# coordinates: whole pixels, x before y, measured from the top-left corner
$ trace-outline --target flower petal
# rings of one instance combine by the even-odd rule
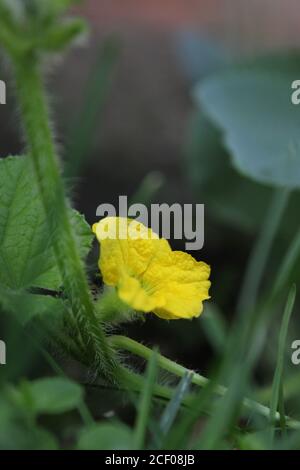
[[[150,229],[139,222],[124,218],[108,217],[92,227],[101,245],[101,251],[99,266],[105,283],[112,286],[116,286],[119,297],[125,302],[136,310],[147,312],[153,311],[157,316],[166,319],[191,318],[199,316],[203,309],[203,301],[210,298],[209,293],[210,283],[209,279],[210,273],[210,268],[206,263],[197,261],[189,254],[178,251],[172,251],[168,241],[160,238]]]
[[[164,271],[166,281],[160,288],[163,292],[165,303],[162,309],[158,308],[154,310],[154,313],[163,318],[173,319],[180,318],[190,318],[199,316],[203,310],[203,301],[210,298],[209,293],[209,289],[211,284],[209,280],[210,268],[205,262],[198,262],[188,254],[181,252],[172,252],[172,263],[170,267]]]
[[[142,286],[141,282],[133,277],[128,276],[124,276],[121,280],[118,286],[118,294],[122,301],[128,304],[134,309],[138,311],[149,312],[153,311],[156,308],[164,305],[164,299],[162,295],[158,293],[153,294],[149,294],[146,289]]]
[[[167,241],[163,239],[159,239],[159,236],[139,222],[130,219],[118,217],[107,217],[97,224],[94,224],[93,229],[101,245],[101,250],[99,266],[105,283],[112,286],[117,286],[123,276],[128,275],[135,277],[141,276],[147,269],[152,260],[158,252],[171,250]]]

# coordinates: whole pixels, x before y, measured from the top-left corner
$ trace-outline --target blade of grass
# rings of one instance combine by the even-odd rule
[[[288,331],[288,328],[295,301],[296,295],[296,287],[297,286],[293,285],[289,293],[285,308],[280,331],[277,361],[273,382],[271,399],[270,404],[270,420],[271,424],[270,441],[273,446],[274,441],[276,421],[276,413],[278,409],[280,400],[280,394],[282,385],[284,366],[285,349]],[[283,423],[282,418],[281,421]],[[282,410],[282,403],[281,408]]]
[[[114,39],[110,38],[104,44],[99,53],[88,82],[86,96],[81,110],[76,121],[73,125],[68,139],[69,145],[67,149],[65,173],[66,177],[73,177],[79,174],[85,158],[90,152],[95,129],[100,117],[109,91],[111,86],[113,74],[119,54],[119,48]]]
[[[149,418],[150,418],[150,414],[152,397],[157,375],[158,364],[157,359],[158,354],[156,350],[153,350],[152,354],[148,363],[146,371],[146,380],[142,394],[140,399],[138,416],[137,417],[134,434],[135,449],[140,450],[144,447]]]
[[[196,449],[205,450],[210,450],[217,449],[219,444],[230,431],[238,415],[239,410],[240,410],[246,385],[246,374],[242,362],[235,367],[234,374],[231,375],[230,381],[230,385],[224,397],[218,403],[213,413],[205,427],[204,431],[201,435],[200,442]]]
[[[207,338],[217,354],[222,354],[226,340],[227,334],[227,326],[225,321],[222,315],[218,309],[214,304],[206,305],[205,315],[201,319],[201,325]]]
[[[184,397],[188,392],[192,380],[193,372],[188,372],[188,370],[176,388],[174,395],[166,407],[161,417],[160,423],[159,425],[162,436],[165,436],[169,431],[172,426],[180,408]]]
[[[241,415],[242,406],[247,405],[251,411],[259,411],[259,414],[265,414],[266,409],[257,403],[253,406],[255,402],[251,400],[242,398],[248,393],[250,384],[251,374],[260,354],[262,350],[267,332],[267,326],[270,321],[270,315],[263,314],[257,318],[255,310],[244,319],[242,315],[238,315],[235,323],[231,329],[231,333],[225,348],[223,361],[215,378],[216,383],[225,382],[229,384],[227,391],[218,403],[208,421],[204,431],[201,435],[200,449],[216,449],[224,443],[224,439],[233,431],[235,425]],[[276,414],[277,420],[280,416]]]
[[[173,429],[174,422],[180,410],[185,413],[189,407],[193,405],[195,397],[189,393],[189,389],[193,372],[188,370],[175,389],[171,391],[170,399],[166,403],[159,422],[150,422],[150,431],[152,439],[151,445],[151,449],[162,449],[166,450],[168,443],[171,429]],[[187,406],[187,399],[189,403]],[[178,447],[173,447],[174,449]]]
[[[216,410],[209,420],[202,438],[200,448],[211,449],[217,448],[218,444],[222,441],[237,419],[239,409],[243,401],[243,396],[247,391],[250,381],[251,374],[263,345],[262,338],[266,333],[267,324],[270,320],[269,309],[261,312],[261,318],[256,314],[255,307],[264,270],[282,215],[287,204],[289,192],[281,190],[275,193],[269,212],[266,223],[263,228],[250,258],[241,295],[238,304],[238,315],[225,351],[223,362],[220,368],[219,382],[227,381],[230,385],[228,390],[218,405]],[[280,414],[275,412],[276,419],[280,418]],[[236,358],[239,358],[236,366]]]
[[[165,449],[190,449],[195,425],[200,422],[205,417],[209,416],[210,410],[211,398],[214,394],[216,384],[213,376],[209,384],[198,392],[196,396],[191,400],[190,405],[176,425],[172,427],[164,443]]]
[[[246,314],[255,307],[261,282],[268,257],[270,253],[274,239],[278,229],[280,222],[289,199],[290,191],[281,189],[275,192],[264,224],[250,256],[238,303],[237,311],[241,314]]]
[[[300,252],[300,229],[296,235],[288,249],[286,253],[282,262],[279,270],[274,284],[273,297],[279,295],[288,280],[289,277],[292,270],[299,258]]]
[[[157,171],[152,171],[147,174],[141,182],[137,190],[131,198],[130,203],[132,204],[137,203],[150,204],[153,200],[157,193],[163,186],[165,183],[165,177],[161,172]]]

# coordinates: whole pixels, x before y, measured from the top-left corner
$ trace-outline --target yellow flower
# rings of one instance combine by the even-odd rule
[[[93,225],[93,230],[101,246],[99,265],[105,284],[116,287],[119,298],[136,310],[146,312],[153,312],[158,316],[165,319],[174,319],[198,317],[202,313],[203,307],[203,301],[210,298],[208,293],[210,286],[210,268],[205,262],[198,262],[190,255],[186,253],[172,250],[167,240],[159,238],[152,230],[146,227],[141,223],[130,219],[119,217],[108,217]]]

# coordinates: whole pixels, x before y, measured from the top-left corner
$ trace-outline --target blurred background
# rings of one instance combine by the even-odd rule
[[[158,343],[163,353],[190,367],[206,371],[213,358],[222,351],[210,328],[210,316],[218,318],[218,327],[222,336],[232,319],[242,278],[251,247],[264,218],[271,191],[269,187],[249,181],[231,168],[229,156],[220,142],[218,131],[208,123],[192,92],[201,80],[238,61],[267,53],[297,49],[299,45],[300,4],[295,0],[218,0],[88,0],[75,10],[89,20],[91,34],[61,60],[49,64],[49,98],[54,108],[53,120],[57,123],[56,132],[65,166],[65,176],[74,205],[92,224],[95,220],[97,206],[104,202],[117,204],[119,195],[126,195],[132,200],[149,203],[154,202],[205,203],[205,244],[202,250],[191,255],[212,265],[212,300],[200,319],[189,322],[165,322],[151,316],[144,321],[124,326],[128,335],[141,339],[147,344]],[[1,77],[8,79],[7,106],[0,106],[0,126],[1,156],[22,152],[18,115],[13,106],[13,91],[7,65],[4,60],[1,64]],[[272,271],[295,224],[298,204],[295,199],[295,211],[288,216],[287,230],[279,233],[276,252],[267,269]],[[100,280],[95,276],[98,250],[96,244],[88,261],[95,285],[99,286]],[[265,374],[257,374],[262,384],[270,379],[268,365],[261,364]],[[266,363],[273,358],[274,346],[270,340],[270,354],[265,356]],[[212,154],[217,154],[222,162],[211,166]],[[172,241],[173,248],[184,249],[183,242]],[[39,369],[32,365],[27,372],[34,377]]]

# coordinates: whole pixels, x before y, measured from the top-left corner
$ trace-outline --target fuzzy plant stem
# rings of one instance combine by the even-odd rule
[[[81,335],[84,349],[88,355],[92,365],[107,376],[113,376],[115,364],[113,352],[108,343],[102,327],[96,317],[83,263],[79,254],[76,237],[70,219],[70,213],[71,209],[65,195],[64,187],[56,149],[50,124],[49,115],[39,64],[34,53],[31,53],[14,61],[17,90],[28,150],[36,178],[40,197],[47,217],[49,232],[56,258],[63,280],[63,284]]]
[[[159,354],[158,354],[157,359],[158,365],[164,370],[175,375],[176,376],[182,378],[187,372],[192,373],[191,383],[203,387],[208,386],[210,382],[207,378],[199,374],[189,370],[183,366]],[[115,335],[110,337],[110,341],[115,348],[118,349],[127,351],[149,361],[153,353],[151,349],[127,337],[120,335]],[[246,398],[243,401],[243,406],[250,411],[256,412],[269,420],[270,414],[270,408],[250,399]],[[288,417],[286,417],[286,425],[292,429],[300,430],[300,422],[299,422]],[[227,391],[226,387],[219,385],[217,385],[214,391],[217,396],[224,396]],[[276,412],[274,416],[275,422],[280,422],[280,413]],[[132,381],[135,374],[128,370],[127,371],[127,376],[125,381],[130,379],[130,374],[133,374]]]

